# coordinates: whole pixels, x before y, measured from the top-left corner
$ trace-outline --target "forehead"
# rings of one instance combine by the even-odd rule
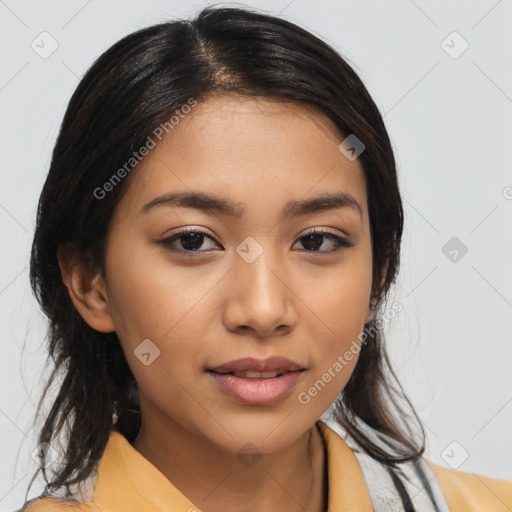
[[[183,114],[149,153],[142,159],[129,177],[130,183],[127,195],[133,212],[155,196],[174,190],[210,192],[230,198],[244,205],[251,204],[262,207],[270,201],[283,203],[308,195],[324,194],[341,191],[357,196],[362,208],[366,208],[366,189],[362,165],[358,160],[350,161],[337,149],[343,138],[330,120],[311,106],[290,102],[278,102],[263,98],[232,96],[211,96],[199,103],[187,114]]]

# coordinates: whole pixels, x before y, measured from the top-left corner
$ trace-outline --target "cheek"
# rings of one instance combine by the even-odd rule
[[[201,316],[202,301],[207,293],[222,277],[221,273],[207,273],[199,266],[181,267],[166,257],[165,248],[144,245],[140,242],[131,244],[126,241],[112,239],[106,262],[109,286],[108,291],[109,305],[114,321],[124,335],[130,338],[132,343],[139,342],[146,338],[161,340],[183,329],[185,324],[190,329],[190,318]],[[125,251],[122,245],[131,249]]]
[[[190,380],[190,374],[200,372],[204,363],[204,343],[211,318],[215,312],[208,294],[210,290],[214,291],[216,282],[222,278],[223,273],[206,272],[198,266],[189,268],[179,267],[165,256],[165,249],[149,249],[140,244],[124,244],[125,248],[131,245],[131,250],[123,250],[123,245],[112,243],[106,262],[109,279],[109,306],[120,342],[128,363],[141,390],[155,402],[160,400],[163,407],[168,407],[167,397],[173,395],[174,407],[187,406],[186,396],[182,392],[181,383]]]
[[[313,310],[328,332],[331,340],[338,340],[339,344],[351,334],[363,328],[369,305],[372,281],[372,268],[371,247],[367,243],[356,248],[352,248],[342,260],[339,265],[329,268],[325,274],[310,281],[304,288],[307,298],[307,303],[311,305]]]
[[[314,315],[308,315],[311,320],[309,325],[311,338],[314,342],[315,350],[311,350],[312,370],[307,380],[298,392],[298,401],[320,416],[337,397],[348,381],[355,367],[360,353],[361,335],[364,329],[365,319],[368,310],[371,287],[371,254],[368,247],[353,255],[337,268],[330,270],[330,279],[322,279],[313,287],[309,288],[307,305],[311,304]]]

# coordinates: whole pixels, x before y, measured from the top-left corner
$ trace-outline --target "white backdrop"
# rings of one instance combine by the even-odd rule
[[[390,352],[404,386],[425,424],[428,436],[427,458],[444,466],[512,480],[512,347],[510,329],[512,314],[512,157],[510,151],[512,100],[512,0],[448,1],[407,0],[385,1],[273,0],[242,3],[284,17],[316,33],[346,56],[360,75],[382,112],[396,152],[406,216],[401,275],[393,297],[405,307],[387,330]],[[0,190],[0,317],[2,356],[0,360],[0,511],[12,511],[21,505],[27,484],[37,465],[31,457],[36,433],[30,426],[41,388],[40,380],[45,356],[43,341],[46,326],[28,285],[28,264],[37,200],[49,166],[51,153],[67,103],[76,85],[95,58],[123,36],[139,28],[176,17],[189,17],[203,7],[205,2],[165,1],[28,1],[0,0],[1,67],[0,72],[1,143]],[[37,484],[31,495],[42,490]]]

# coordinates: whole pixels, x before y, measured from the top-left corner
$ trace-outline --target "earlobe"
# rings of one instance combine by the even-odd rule
[[[113,332],[115,328],[109,309],[104,280],[99,270],[93,268],[90,258],[80,253],[75,244],[67,243],[58,247],[57,256],[62,278],[74,306],[86,323],[94,329],[101,332]]]

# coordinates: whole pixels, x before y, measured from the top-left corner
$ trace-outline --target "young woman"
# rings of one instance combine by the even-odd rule
[[[314,35],[282,19],[243,9],[207,7],[194,20],[163,23],[135,32],[115,44],[94,63],[75,91],[64,118],[40,201],[31,259],[31,284],[49,323],[49,350],[56,366],[50,382],[60,378],[58,394],[40,432],[41,469],[48,485],[42,496],[25,502],[23,509],[32,512],[67,510],[115,512],[170,511],[394,511],[503,510],[512,507],[512,483],[440,467],[424,459],[424,431],[389,365],[382,335],[383,319],[395,315],[401,306],[385,300],[398,272],[403,216],[393,152],[381,115],[358,76],[341,56]]]

